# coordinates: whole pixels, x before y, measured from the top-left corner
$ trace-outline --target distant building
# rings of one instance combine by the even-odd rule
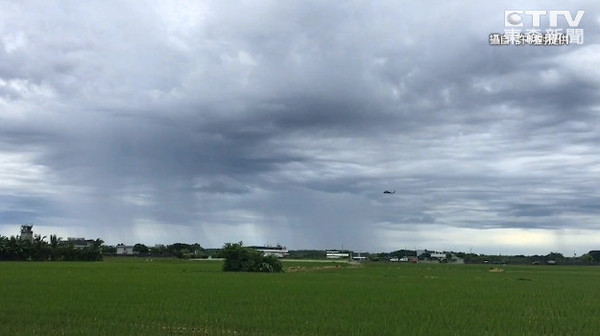
[[[455,263],[460,264],[465,263],[463,259],[457,257],[453,253],[449,252],[444,252],[424,250],[417,250],[417,256],[424,262],[434,262]],[[422,258],[423,255],[428,257]]]
[[[93,248],[94,244],[94,240],[87,240],[84,238],[78,238],[71,237],[67,238],[67,244],[72,245],[75,249],[79,249],[79,250],[87,248]]]
[[[367,258],[361,254],[366,253],[364,252],[354,252],[352,256],[352,260],[356,262],[362,262],[366,261]]]
[[[20,239],[23,240],[28,240],[32,242],[33,242],[33,231],[32,229],[33,225],[22,225],[21,228],[21,232]]]
[[[332,250],[330,251],[326,251],[326,258],[329,259],[347,259],[351,256],[350,255],[349,253],[343,253],[336,250]]]
[[[135,255],[139,253],[137,251],[133,251],[134,247],[135,246],[131,246],[122,244],[118,244],[116,247],[116,255]]]
[[[278,245],[273,247],[271,246],[252,246],[248,247],[257,250],[261,252],[266,256],[270,255],[275,256],[279,258],[283,258],[289,254],[289,252],[285,246]]]
[[[432,257],[430,258],[445,259],[446,257],[446,253],[438,252],[431,252],[430,256]]]
[[[418,257],[424,254],[428,254],[430,257],[428,258],[434,259],[432,258],[439,259],[445,259],[446,257],[446,253],[437,251],[421,250],[416,250],[416,253],[417,257]]]

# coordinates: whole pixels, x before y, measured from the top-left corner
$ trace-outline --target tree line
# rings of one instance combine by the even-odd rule
[[[472,264],[483,264],[487,263],[494,264],[526,264],[541,265],[545,264],[580,265],[593,265],[600,264],[600,250],[592,250],[580,256],[566,257],[561,253],[555,252],[551,252],[545,255],[492,255],[471,253],[448,251],[444,252],[445,258],[440,262],[453,262],[457,259],[461,259],[463,263]],[[365,253],[367,260],[374,261],[387,261],[393,258],[412,257],[422,261],[435,261],[439,258],[433,258],[430,252],[426,250],[418,256],[416,250],[406,250],[404,249],[390,252],[372,253]],[[294,251],[290,251],[290,256],[293,252]]]
[[[213,257],[217,255],[217,252],[211,251],[215,249],[205,250],[199,243],[192,244],[180,243],[176,243],[169,245],[160,245],[149,247],[147,245],[140,243],[136,243],[133,247],[133,252],[140,257],[174,257],[179,259],[202,258]],[[122,245],[112,246],[103,244],[102,249],[105,255],[116,255],[118,247]]]
[[[0,260],[5,261],[103,261],[103,256],[101,247],[103,243],[102,239],[97,239],[87,246],[83,248],[76,248],[73,242],[69,241],[65,241],[55,235],[51,235],[49,241],[46,241],[46,236],[34,235],[32,240],[22,239],[18,236],[14,236],[8,237],[0,235]]]

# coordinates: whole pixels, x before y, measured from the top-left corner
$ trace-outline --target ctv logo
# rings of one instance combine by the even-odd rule
[[[530,18],[527,23],[531,22],[531,27],[540,27],[542,19],[547,17],[549,27],[557,27],[560,16],[571,28],[578,26],[586,10],[578,10],[574,17],[572,15],[570,11],[566,10],[521,10],[505,10],[504,15],[505,27],[523,27],[524,25],[525,18]]]

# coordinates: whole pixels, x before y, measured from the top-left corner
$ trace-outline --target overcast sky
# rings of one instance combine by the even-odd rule
[[[226,242],[242,241],[247,245],[282,243],[291,249],[319,249],[344,248],[376,252],[410,248],[510,254],[584,253],[600,247],[600,2],[596,1],[539,1],[347,1],[1,1],[0,22],[0,235],[17,235],[21,224],[32,223],[36,234],[104,239],[107,244],[197,242],[206,247],[220,247]],[[584,29],[584,43],[565,46],[489,46],[489,33],[504,33],[504,10],[528,10],[586,10],[577,29]],[[547,17],[541,18],[541,30],[550,28]],[[559,28],[570,28],[560,17]],[[523,15],[524,29],[532,27]]]

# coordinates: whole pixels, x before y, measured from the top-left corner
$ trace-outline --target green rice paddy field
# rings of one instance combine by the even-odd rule
[[[0,335],[594,335],[600,335],[600,267],[541,266],[512,266],[417,264],[370,263],[359,267],[342,264],[285,262],[287,273],[280,274],[223,273],[219,261],[147,260],[141,259],[110,259],[98,263],[56,262],[0,262]]]

